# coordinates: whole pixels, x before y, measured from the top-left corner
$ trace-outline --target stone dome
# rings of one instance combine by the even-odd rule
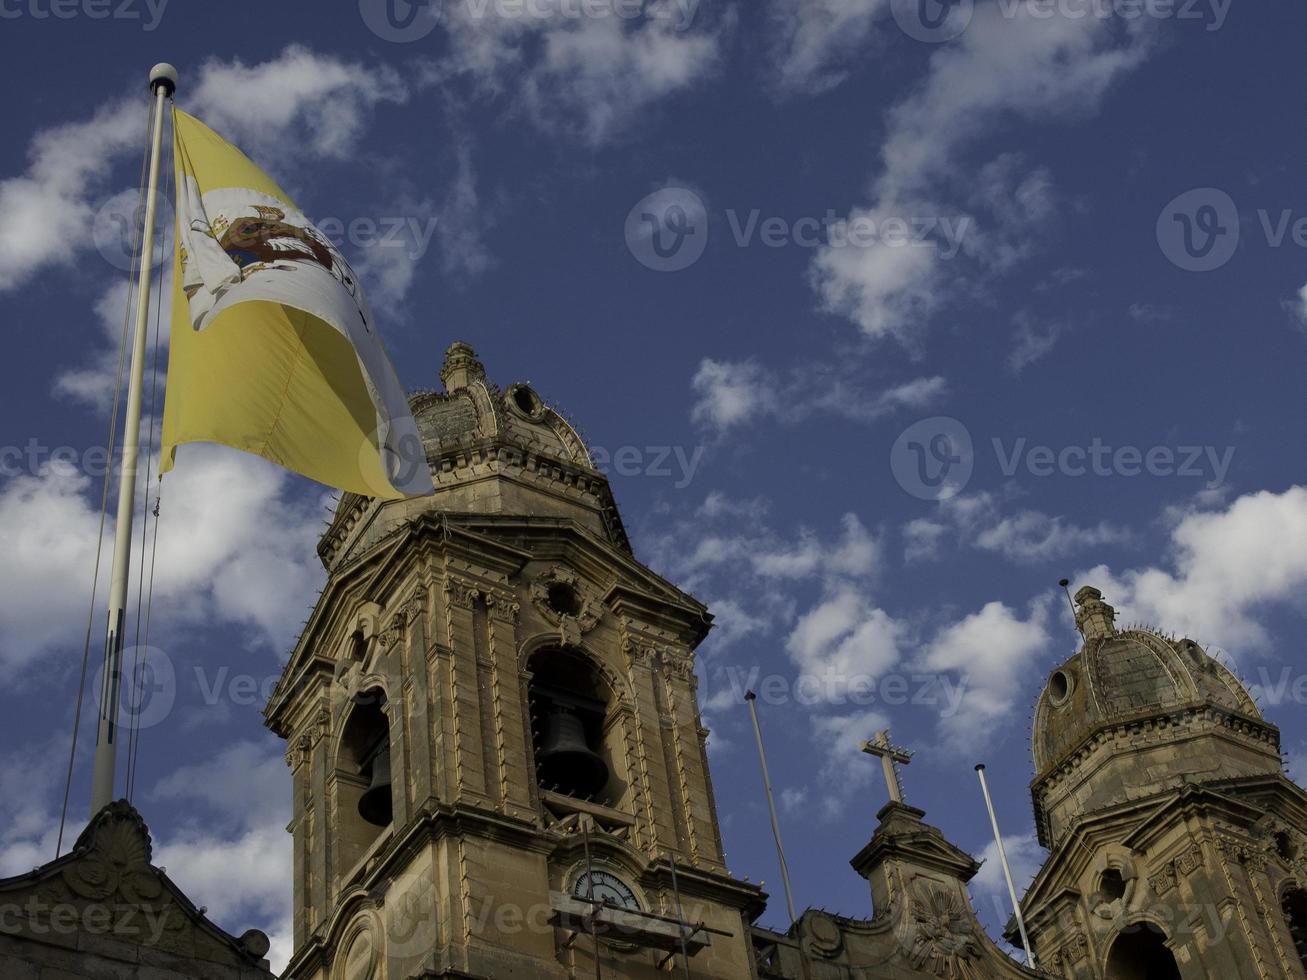
[[[1041,775],[1054,767],[1092,735],[1105,727],[1208,705],[1262,721],[1256,704],[1239,680],[1191,639],[1169,637],[1149,629],[1137,628],[1118,631],[1115,626],[1115,610],[1103,600],[1101,591],[1087,586],[1076,594],[1076,621],[1084,636],[1083,648],[1053,671],[1038,700],[1034,717],[1033,751],[1036,773]]]
[[[444,391],[424,390],[410,396],[410,405],[432,474],[435,493],[428,497],[386,502],[344,493],[319,544],[319,554],[328,569],[388,537],[396,527],[425,515],[475,520],[501,518],[572,523],[629,553],[631,549],[607,478],[596,466],[593,455],[573,425],[542,398],[528,382],[516,382],[503,389],[491,382],[472,347],[459,341],[448,347],[440,373]]]
[[[502,446],[514,446],[526,453],[554,458],[561,462],[594,470],[593,459],[577,430],[526,382],[514,383],[502,391],[487,379],[485,370],[471,346],[457,341],[448,348],[440,375],[446,391],[421,391],[409,399],[415,420],[429,458],[441,456],[462,447],[490,441]]]

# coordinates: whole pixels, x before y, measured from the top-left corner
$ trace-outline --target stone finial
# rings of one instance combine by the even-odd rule
[[[1116,612],[1114,608],[1103,600],[1101,591],[1091,586],[1085,586],[1078,590],[1074,599],[1076,607],[1075,617],[1077,626],[1086,640],[1099,639],[1116,634],[1114,623]]]
[[[471,346],[461,341],[456,341],[447,349],[443,366],[439,375],[447,391],[451,392],[468,386],[472,381],[485,379],[485,371],[474,350]]]

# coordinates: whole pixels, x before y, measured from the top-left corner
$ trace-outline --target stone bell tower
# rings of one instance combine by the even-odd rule
[[[753,977],[749,924],[763,906],[759,889],[734,879],[725,868],[695,689],[693,653],[711,625],[705,607],[644,567],[634,558],[607,481],[574,428],[525,383],[497,389],[469,346],[456,342],[445,355],[443,392],[422,392],[411,400],[437,490],[433,497],[388,503],[345,494],[318,548],[330,577],[264,713],[269,727],[286,740],[294,794],[294,954],[286,975],[297,980],[396,980],[414,977],[591,977],[628,978],[655,978],[673,966],[703,980]]]
[[[1085,642],[1075,655],[1053,671],[1036,707],[1033,744],[1036,775],[1031,787],[1039,840],[1052,853],[1023,899],[1026,922],[1041,966],[1057,975],[1082,980],[1192,980],[1214,977],[1260,980],[1307,977],[1307,794],[1283,774],[1277,728],[1265,720],[1239,679],[1192,640],[1172,638],[1150,629],[1117,630],[1114,611],[1096,588],[1085,587],[1076,594],[1076,621]]]

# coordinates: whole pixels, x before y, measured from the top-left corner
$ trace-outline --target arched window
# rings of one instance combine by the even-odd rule
[[[389,722],[384,709],[387,697],[380,689],[374,688],[358,694],[343,727],[337,753],[335,776],[337,785],[335,818],[340,857],[336,873],[346,873],[392,821]]]
[[[588,658],[575,651],[550,647],[533,653],[529,663],[532,678],[529,690],[531,726],[537,781],[542,789],[609,805],[619,786],[613,776],[612,751],[605,743],[612,693],[602,675]]]
[[[1282,908],[1300,960],[1307,969],[1307,891],[1295,888],[1286,892],[1282,900]]]
[[[1181,975],[1173,955],[1165,942],[1165,936],[1159,928],[1147,923],[1139,923],[1123,932],[1114,943],[1108,959],[1106,974],[1107,980],[1181,980]]]

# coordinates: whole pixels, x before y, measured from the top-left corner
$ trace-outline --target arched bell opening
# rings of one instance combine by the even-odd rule
[[[527,664],[532,676],[528,693],[534,757],[537,783],[541,788],[575,798],[609,805],[621,782],[615,778],[612,747],[606,744],[610,727],[613,694],[602,674],[586,655],[573,650],[550,647],[535,652]]]
[[[1300,888],[1290,888],[1283,896],[1281,906],[1298,956],[1304,968],[1307,969],[1307,892]]]
[[[1142,922],[1128,928],[1119,935],[1112,947],[1107,961],[1106,980],[1181,980],[1181,974],[1173,954],[1166,944],[1166,937],[1162,930],[1150,923]]]
[[[378,687],[357,694],[343,727],[337,751],[335,777],[337,786],[335,810],[341,857],[339,872],[348,871],[391,822],[392,812],[389,720],[385,712],[386,696]]]

